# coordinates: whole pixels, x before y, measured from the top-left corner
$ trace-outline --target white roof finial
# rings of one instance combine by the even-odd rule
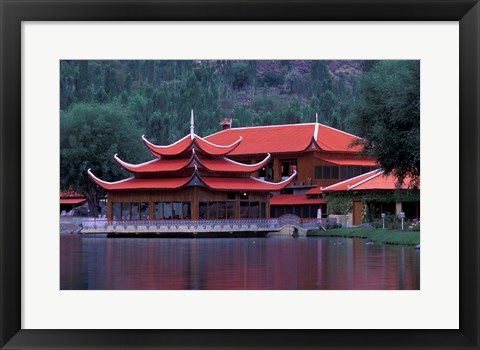
[[[194,117],[193,108],[191,111],[191,115],[190,132],[191,137],[193,140],[194,134]]]
[[[315,123],[318,123],[318,113],[316,113],[316,116]]]

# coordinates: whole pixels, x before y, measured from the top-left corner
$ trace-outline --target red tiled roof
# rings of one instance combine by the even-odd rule
[[[378,169],[373,171],[353,178],[321,189],[325,192],[334,191],[344,191],[353,190],[357,191],[368,190],[393,190],[397,189],[396,182],[397,184],[397,179],[392,175],[385,176],[382,170]],[[408,189],[411,180],[408,176],[404,182],[401,188],[404,189]]]
[[[357,185],[353,185],[350,190],[392,190],[399,189],[396,187],[397,179],[392,175],[384,176],[383,173],[377,176]],[[411,180],[410,178],[406,178],[400,189],[408,189],[410,184]]]
[[[202,138],[195,134],[191,135],[190,134],[170,145],[162,146],[154,145],[143,136],[142,139],[146,146],[148,147],[152,154],[158,157],[165,156],[177,156],[191,148],[196,149],[211,155],[223,155],[227,154],[237,147],[242,140],[241,137],[227,144],[215,144]]]
[[[84,202],[87,200],[84,198],[61,198],[60,200],[60,204],[79,204]]]
[[[227,158],[219,159],[199,159],[199,163],[207,169],[211,171],[226,172],[241,172],[250,173],[254,172],[258,170],[262,167],[268,162],[270,158],[270,154],[268,154],[266,158],[262,161],[254,164],[245,164],[233,161]]]
[[[317,195],[322,194],[322,191],[320,187],[316,187],[312,188],[305,193],[307,195]]]
[[[72,190],[67,190],[69,191],[61,191],[60,194],[60,198],[82,198],[84,197],[80,194]]]
[[[350,147],[350,145],[357,137],[329,127],[321,124],[310,123],[308,124],[299,124],[267,126],[236,128],[227,129],[205,137],[206,140],[219,144],[226,144],[236,141],[240,136],[244,140],[233,150],[228,155],[235,155],[258,154],[273,153],[300,152],[305,150],[312,142],[316,138],[316,142],[319,147],[327,151],[358,152],[361,150],[361,146]]]
[[[281,182],[277,183],[272,183],[260,180],[252,177],[244,178],[228,178],[206,177],[201,178],[204,183],[209,187],[213,189],[222,190],[259,191],[278,191],[284,188],[292,181],[296,174],[295,172],[291,177]]]
[[[167,172],[178,171],[188,166],[192,159],[193,158],[171,159],[157,159],[136,165],[127,163],[123,161],[115,154],[114,159],[124,168],[130,172],[135,173],[144,173]]]
[[[297,205],[318,204],[322,204],[326,203],[326,199],[323,198],[319,199],[308,199],[304,194],[302,195],[279,195],[271,197],[270,201],[270,205]]]
[[[123,161],[115,154],[114,159],[124,168],[130,172],[137,173],[175,172],[185,168],[193,163],[212,171],[225,172],[236,172],[251,173],[258,170],[267,163],[270,158],[270,154],[261,162],[253,164],[245,164],[234,161],[224,157],[216,159],[201,159],[196,156],[195,151],[190,158],[172,159],[155,159],[151,161],[136,165],[127,163]]]
[[[88,173],[91,179],[98,185],[103,188],[107,190],[120,190],[143,189],[176,189],[181,187],[185,185],[190,181],[190,177],[173,178],[150,178],[146,179],[140,178],[130,178],[115,182],[107,182],[100,179],[95,176],[89,169]]]
[[[121,190],[144,189],[175,189],[180,188],[186,185],[193,179],[197,177],[208,187],[212,189],[221,190],[269,191],[278,191],[286,187],[296,176],[296,171],[287,179],[278,183],[272,183],[260,180],[252,177],[238,178],[200,177],[196,169],[191,177],[171,178],[151,178],[147,179],[134,177],[115,182],[106,182],[96,177],[89,168],[88,173],[91,179],[99,186],[107,190]]]
[[[342,181],[338,183],[322,188],[323,193],[324,192],[331,191],[345,191],[349,189],[351,185],[352,186],[373,176],[376,176],[382,171],[378,169],[375,170],[350,179]]]
[[[366,159],[347,159],[327,158],[317,158],[326,162],[327,162],[338,165],[349,165],[366,166],[370,166],[374,167],[378,165],[377,162],[378,161]]]

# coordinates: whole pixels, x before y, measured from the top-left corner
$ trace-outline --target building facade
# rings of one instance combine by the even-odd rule
[[[118,164],[132,174],[130,178],[114,182],[107,182],[97,178],[89,168],[89,177],[108,192],[107,216],[108,220],[228,219],[250,219],[278,217],[289,213],[304,218],[315,218],[326,214],[325,201],[318,189],[376,169],[376,160],[360,155],[361,147],[357,136],[317,123],[237,128],[231,128],[231,120],[225,119],[221,121],[222,131],[203,138],[195,134],[192,112],[190,133],[173,144],[165,146],[155,145],[142,136],[143,142],[155,159],[141,164],[130,164],[113,155]]]

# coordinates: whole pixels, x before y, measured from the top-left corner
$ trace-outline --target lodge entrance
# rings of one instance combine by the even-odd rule
[[[360,225],[362,222],[362,209],[363,205],[362,201],[353,201],[353,213],[352,224],[355,225]]]

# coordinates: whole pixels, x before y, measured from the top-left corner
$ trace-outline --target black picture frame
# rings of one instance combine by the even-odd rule
[[[221,349],[302,348],[387,348],[412,349],[416,348],[479,349],[479,225],[479,104],[480,6],[477,0],[356,0],[257,0],[138,0],[108,1],[74,0],[0,0],[1,22],[0,50],[1,54],[0,119],[1,144],[0,155],[0,245],[1,249],[0,292],[0,345],[2,349],[99,348]],[[309,21],[460,21],[460,205],[457,209],[460,229],[460,330],[29,330],[21,330],[21,177],[21,21],[83,21],[217,20],[228,21],[248,20],[276,21],[280,20]]]

